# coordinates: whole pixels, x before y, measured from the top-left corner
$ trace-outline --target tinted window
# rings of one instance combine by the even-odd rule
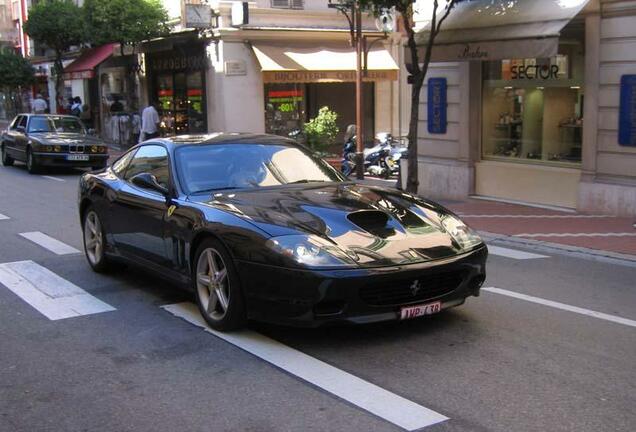
[[[301,148],[290,145],[230,144],[212,144],[181,147],[175,153],[178,175],[187,193],[196,193],[226,188],[252,188],[297,183],[342,181],[342,177],[332,168],[320,159],[315,158]]]
[[[78,118],[68,117],[42,116],[32,116],[29,125],[29,132],[59,132],[80,133],[84,133],[84,127]]]
[[[149,173],[155,176],[159,184],[167,188],[169,187],[169,168],[167,151],[164,147],[156,145],[146,145],[139,148],[130,162],[125,174],[124,179],[129,180],[136,175],[142,173]]]
[[[18,126],[21,126],[26,128],[27,122],[27,116],[22,116],[19,121]]]
[[[112,164],[112,169],[118,177],[123,177],[125,171],[130,161],[135,154],[137,149],[130,151],[122,156],[117,161]]]

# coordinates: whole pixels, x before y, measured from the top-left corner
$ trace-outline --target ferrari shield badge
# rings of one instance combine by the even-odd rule
[[[176,209],[177,208],[176,205],[171,205],[167,210],[167,214],[170,218]]]

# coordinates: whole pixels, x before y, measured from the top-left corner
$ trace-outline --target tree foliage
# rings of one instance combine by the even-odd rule
[[[121,46],[128,45],[135,45],[143,41],[166,35],[169,31],[168,20],[168,14],[159,0],[84,0],[84,15],[89,33],[89,40],[96,45],[114,42],[118,42]]]
[[[325,150],[335,143],[336,137],[339,131],[336,121],[338,116],[337,112],[331,111],[326,105],[325,107],[320,108],[317,116],[304,125],[304,131],[307,140],[307,144],[315,151],[323,151]]]
[[[406,45],[409,49],[410,62],[411,104],[408,138],[409,143],[408,160],[408,173],[406,189],[412,193],[416,193],[419,185],[418,176],[417,150],[420,94],[428,69],[435,40],[441,29],[443,24],[457,3],[470,0],[425,0],[433,5],[428,31],[419,36],[416,32],[414,26],[415,2],[411,0],[358,0],[363,10],[367,10],[377,16],[386,10],[395,10],[399,15],[403,29],[406,34]],[[339,0],[342,5],[350,6],[354,0]],[[420,55],[420,48],[424,49],[423,56]]]
[[[33,83],[35,79],[34,68],[28,60],[14,52],[7,50],[2,50],[0,53],[0,88],[7,90],[13,90],[20,87],[24,87]]]
[[[86,33],[81,8],[70,0],[41,0],[30,9],[28,19],[24,26],[24,30],[30,37],[55,51],[54,72],[56,79],[56,93],[58,97],[63,94],[62,88],[63,84],[62,75],[63,69],[62,56],[73,46],[81,45],[85,40]]]

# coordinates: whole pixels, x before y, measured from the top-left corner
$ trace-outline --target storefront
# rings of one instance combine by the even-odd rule
[[[260,66],[264,88],[263,92],[265,100],[265,132],[286,136],[302,129],[304,124],[317,115],[320,108],[326,106],[338,114],[337,123],[340,131],[336,140],[338,144],[332,151],[339,152],[346,127],[355,123],[355,52],[344,44],[324,44],[320,46],[289,46],[280,44],[253,42],[253,49]],[[367,72],[363,87],[365,138],[368,145],[372,142],[376,131],[375,114],[377,83],[390,82],[397,79],[398,67],[388,52],[383,49],[369,51]]]
[[[447,98],[448,128],[440,134],[425,130],[420,135],[420,191],[431,196],[461,199],[473,194],[487,197],[572,208],[579,207],[582,176],[585,166],[586,145],[596,147],[596,138],[585,132],[589,125],[595,130],[600,118],[589,113],[598,110],[596,95],[588,97],[589,91],[598,85],[587,76],[592,69],[598,69],[598,59],[588,57],[591,30],[588,25],[594,12],[586,8],[587,0],[564,2],[552,0],[509,2],[476,1],[459,4],[439,38],[427,78],[445,78],[448,83]],[[427,123],[426,110],[420,110],[423,122]],[[497,26],[496,37],[491,31]]]
[[[206,109],[206,75],[209,65],[204,44],[195,44],[176,46],[173,50],[146,54],[150,101],[159,101],[160,108],[159,112],[162,122],[163,131],[167,134],[187,134],[204,133],[208,131]]]

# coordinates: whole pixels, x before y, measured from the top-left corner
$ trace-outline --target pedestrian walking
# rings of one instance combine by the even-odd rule
[[[42,95],[38,93],[35,98],[32,102],[31,106],[32,110],[33,113],[38,114],[44,114],[48,108],[48,105],[46,101],[42,96]]]
[[[143,141],[154,138],[159,137],[159,126],[160,120],[158,112],[155,106],[159,104],[157,102],[153,102],[147,107],[142,111],[141,128],[140,141]]]
[[[80,97],[78,96],[77,96],[72,99],[72,104],[70,110],[70,114],[74,116],[79,118],[81,115],[83,110],[82,107],[82,102]]]

